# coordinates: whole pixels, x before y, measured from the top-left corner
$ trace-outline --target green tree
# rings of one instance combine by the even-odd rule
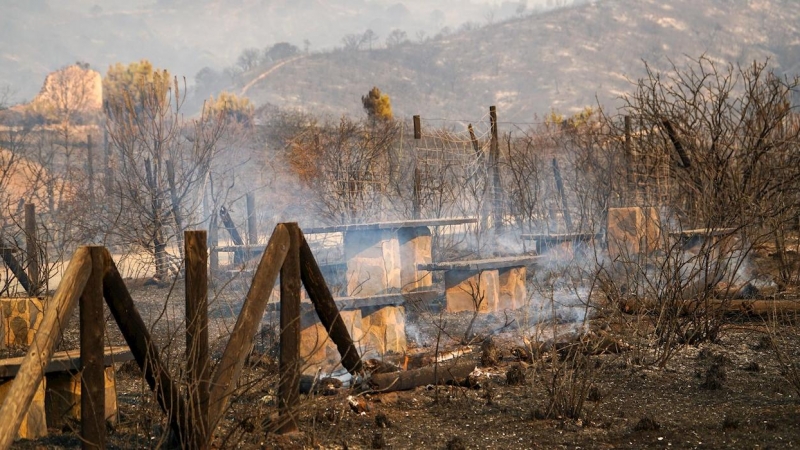
[[[391,120],[393,116],[389,95],[381,92],[377,87],[373,87],[366,96],[362,96],[362,100],[363,106],[369,118],[381,120]]]

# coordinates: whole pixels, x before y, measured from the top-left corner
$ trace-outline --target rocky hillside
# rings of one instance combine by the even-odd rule
[[[644,74],[644,61],[658,69],[668,69],[671,61],[679,66],[704,54],[723,63],[748,63],[767,58],[779,73],[800,74],[800,9],[793,0],[597,0],[589,3],[443,36],[420,43],[410,43],[394,48],[314,54],[293,60],[256,79],[271,67],[263,67],[249,73],[236,88],[250,97],[257,104],[267,103],[333,114],[362,114],[360,98],[374,85],[390,95],[396,116],[419,114],[426,118],[479,120],[487,111],[489,105],[497,105],[501,121],[530,122],[553,108],[566,113],[599,102],[609,109],[619,104],[618,96],[631,91],[631,83]]]

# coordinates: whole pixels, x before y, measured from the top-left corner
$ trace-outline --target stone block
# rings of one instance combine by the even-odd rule
[[[399,244],[396,232],[389,230],[348,231],[344,235],[344,249],[347,262],[347,296],[367,296],[400,291],[401,285],[401,270],[399,258]]]
[[[526,266],[518,267],[504,268],[499,270],[499,309],[516,309],[522,307],[527,299],[526,278]]]
[[[330,339],[325,328],[318,319],[315,311],[311,309],[301,316],[301,332],[300,355],[303,362],[304,373],[316,373],[317,368],[321,367],[326,370],[334,368],[340,361],[341,357],[336,346]],[[351,337],[358,347],[363,338],[361,309],[339,312],[346,325]]]
[[[363,345],[360,345],[362,355],[380,356],[389,352],[402,353],[407,350],[407,342],[405,330],[405,306],[381,306],[362,309],[362,327],[364,334]]]
[[[403,292],[408,292],[424,288],[428,288],[432,286],[432,274],[428,271],[421,271],[417,269],[417,264],[430,264],[432,261],[432,237],[429,227],[415,227],[413,228],[403,228],[398,231],[398,239],[400,251],[401,275],[401,286]]]
[[[48,427],[57,428],[62,428],[67,421],[81,421],[81,379],[79,373],[65,372],[54,372],[46,375],[47,379],[45,401],[46,414]],[[111,423],[115,423],[117,418],[117,403],[115,379],[115,372],[113,367],[106,367],[105,372],[105,418]]]
[[[47,435],[46,411],[45,406],[45,394],[46,380],[43,379],[35,391],[33,398],[18,430],[17,437],[21,439],[37,439]],[[0,380],[0,404],[2,404],[10,389],[14,379]]]
[[[473,311],[488,312],[499,310],[499,271],[495,269],[476,272],[471,270],[445,270],[446,310],[450,312]]]
[[[649,254],[659,247],[661,235],[661,229],[658,211],[655,207],[629,207],[625,208],[609,208],[608,216],[607,237],[609,257],[614,261],[636,261],[639,257]]]
[[[43,303],[42,299],[32,297],[30,298],[4,298],[0,299],[0,315],[2,319],[0,322],[0,341],[4,347],[16,347],[27,348],[33,341],[36,332],[43,318]]]

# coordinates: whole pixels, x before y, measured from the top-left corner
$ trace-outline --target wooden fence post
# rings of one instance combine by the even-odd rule
[[[501,228],[503,224],[502,197],[502,189],[500,179],[499,167],[500,163],[499,142],[497,116],[496,106],[490,106],[491,137],[490,160],[492,203],[492,212],[493,226],[496,228]]]
[[[289,236],[289,248],[280,271],[280,339],[279,372],[280,376],[278,390],[279,425],[276,431],[280,433],[292,432],[297,430],[297,419],[295,409],[299,402],[300,358],[300,301],[301,278],[300,259],[300,231],[297,223],[285,223]]]
[[[413,180],[412,211],[413,219],[420,219],[421,213],[421,174],[417,166],[416,157],[415,160],[415,164],[413,176]]]
[[[624,118],[624,148],[625,150],[624,161],[626,185],[625,190],[626,192],[625,201],[630,203],[635,196],[636,188],[634,180],[634,171],[636,166],[634,164],[634,158],[632,150],[631,133],[631,117],[627,114]],[[620,206],[626,206],[625,204]]]
[[[175,221],[175,225],[178,230],[183,230],[183,225],[182,214],[180,210],[180,201],[176,187],[174,166],[171,160],[167,159],[165,162],[168,184],[170,193],[171,209],[172,214]],[[177,232],[178,248],[182,247],[182,236]]]
[[[34,204],[29,203],[25,205],[25,224],[26,242],[27,264],[27,269],[30,288],[29,295],[36,296],[40,293],[39,258],[39,252],[37,235],[36,214],[36,209]]]
[[[60,340],[62,329],[68,321],[75,306],[89,279],[92,269],[91,256],[87,247],[81,247],[74,254],[53,297],[48,303],[39,329],[20,367],[13,383],[0,409],[0,450],[9,448],[14,439],[27,409],[44,374],[44,368],[51,358],[56,342]]]
[[[188,430],[190,430],[192,447],[196,449],[204,449],[208,448],[212,431],[208,428],[209,418],[208,414],[210,369],[208,327],[208,270],[207,233],[203,230],[184,232],[185,253],[185,269],[186,349],[188,396]]]
[[[561,199],[563,216],[566,225],[567,233],[571,233],[573,228],[571,217],[568,207],[567,197],[564,189],[563,182],[558,164],[557,159],[553,157],[552,164],[556,186],[556,187]]]
[[[93,150],[93,143],[91,134],[87,134],[87,166],[86,164],[88,183],[88,187],[89,205],[92,209],[94,205],[94,170],[93,157],[94,159]]]
[[[209,429],[213,430],[221,418],[231,395],[234,391],[247,355],[250,349],[271,293],[289,248],[289,233],[285,224],[278,224],[275,228],[260,261],[244,303],[221,359],[217,364],[212,377],[209,407]]]
[[[209,195],[204,189],[203,198],[203,208],[204,214],[208,219],[208,245],[211,251],[210,256],[210,270],[212,274],[216,273],[219,269],[219,253],[214,250],[219,246],[217,214],[214,206],[213,205],[213,199],[209,199]]]
[[[469,124],[468,125],[468,130],[473,149],[473,150],[477,156],[481,156],[480,146],[473,127],[471,123]]]
[[[415,219],[419,219],[421,214],[421,174],[418,166],[419,164],[416,149],[413,156],[414,158],[413,183],[412,200],[412,217]],[[419,141],[421,138],[421,120],[419,115],[413,116],[414,139]]]
[[[257,220],[257,216],[255,202],[255,198],[254,193],[250,192],[246,194],[247,231],[247,242],[250,247],[258,244]],[[254,256],[252,250],[248,250],[247,256],[248,260]]]
[[[80,342],[81,386],[81,440],[83,449],[106,449],[106,443],[104,342],[103,289],[102,285],[105,266],[103,247],[88,247],[91,258],[91,273],[79,301]]]

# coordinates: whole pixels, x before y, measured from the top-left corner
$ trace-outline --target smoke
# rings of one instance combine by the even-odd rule
[[[426,334],[422,332],[416,324],[406,320],[405,329],[407,340],[412,341],[417,344],[418,347],[425,347],[429,346],[432,342],[432,338]]]

